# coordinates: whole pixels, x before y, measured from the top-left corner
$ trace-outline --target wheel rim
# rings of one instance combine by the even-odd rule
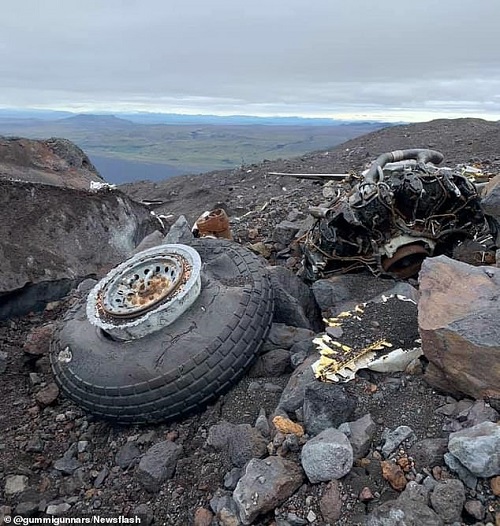
[[[112,317],[133,318],[142,313],[152,309],[159,303],[165,300],[175,292],[190,270],[190,266],[186,259],[180,256],[171,254],[165,257],[161,256],[148,259],[132,267],[127,271],[114,277],[102,290],[101,303],[103,310]]]
[[[179,244],[164,245],[143,251],[110,271],[93,289],[87,298],[87,316],[90,322],[100,328],[114,338],[123,340],[136,339],[161,329],[174,321],[194,303],[201,291],[201,260],[199,254],[191,247]]]

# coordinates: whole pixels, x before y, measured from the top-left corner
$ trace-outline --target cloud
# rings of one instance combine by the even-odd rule
[[[332,115],[348,112],[437,112],[474,113],[500,117],[500,69],[495,46],[500,4],[493,0],[423,0],[404,4],[399,0],[314,0],[255,0],[251,2],[188,0],[86,0],[24,0],[5,10],[0,21],[0,104],[7,106],[69,107],[86,109],[149,109],[157,111]]]

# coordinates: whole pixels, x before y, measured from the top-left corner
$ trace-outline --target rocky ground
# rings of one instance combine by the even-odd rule
[[[311,340],[324,329],[308,296],[289,276],[299,267],[299,255],[292,240],[308,223],[307,207],[323,201],[322,187],[315,182],[269,177],[266,171],[323,171],[352,169],[386,150],[408,147],[447,147],[452,163],[473,161],[482,136],[491,144],[498,140],[497,124],[465,120],[457,123],[456,138],[441,133],[447,122],[411,126],[395,144],[392,127],[330,152],[323,152],[299,159],[246,167],[240,171],[181,179],[163,185],[139,184],[125,190],[135,198],[163,200],[157,211],[177,217],[183,211],[191,222],[203,211],[221,203],[229,211],[234,239],[262,256],[273,266],[278,292],[278,305],[271,334],[255,365],[235,387],[204,411],[175,422],[151,426],[115,426],[90,416],[60,394],[52,376],[47,355],[53,327],[73,303],[84,294],[85,285],[41,312],[0,322],[0,432],[1,525],[7,516],[140,516],[145,524],[228,526],[243,524],[287,526],[313,525],[500,524],[500,441],[497,411],[487,402],[435,390],[424,381],[425,360],[419,360],[403,372],[381,373],[362,371],[348,384],[335,385],[316,381],[310,366],[318,357]],[[362,325],[346,326],[343,338],[352,345],[382,337],[408,347],[419,339],[416,307],[378,306],[368,309]],[[333,289],[326,283],[314,285],[314,297],[329,316],[392,290],[394,283],[363,274],[340,277]],[[500,159],[490,156],[481,155],[482,163],[496,170]],[[296,297],[295,310],[286,307],[290,294]],[[470,446],[469,433],[482,438]],[[413,281],[405,289],[411,296]]]

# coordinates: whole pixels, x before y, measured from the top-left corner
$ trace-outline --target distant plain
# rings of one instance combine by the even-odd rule
[[[345,122],[308,119],[246,119],[200,118],[200,123],[192,116],[183,120],[180,116],[165,122],[151,122],[152,118],[139,122],[110,115],[73,115],[55,119],[10,115],[0,113],[0,135],[34,138],[64,137],[74,142],[85,151],[105,179],[114,183],[122,183],[145,179],[159,180],[178,175],[228,169],[259,162],[265,159],[274,160],[300,156],[308,152],[331,148],[345,141],[383,127],[385,123],[365,122]]]

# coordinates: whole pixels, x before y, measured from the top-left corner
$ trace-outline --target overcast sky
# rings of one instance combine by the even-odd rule
[[[399,120],[425,120],[438,116],[479,116],[500,120],[500,0],[19,0],[3,7],[0,19],[0,107],[26,107],[68,109],[75,111],[159,111],[166,112],[263,115],[355,116]]]

